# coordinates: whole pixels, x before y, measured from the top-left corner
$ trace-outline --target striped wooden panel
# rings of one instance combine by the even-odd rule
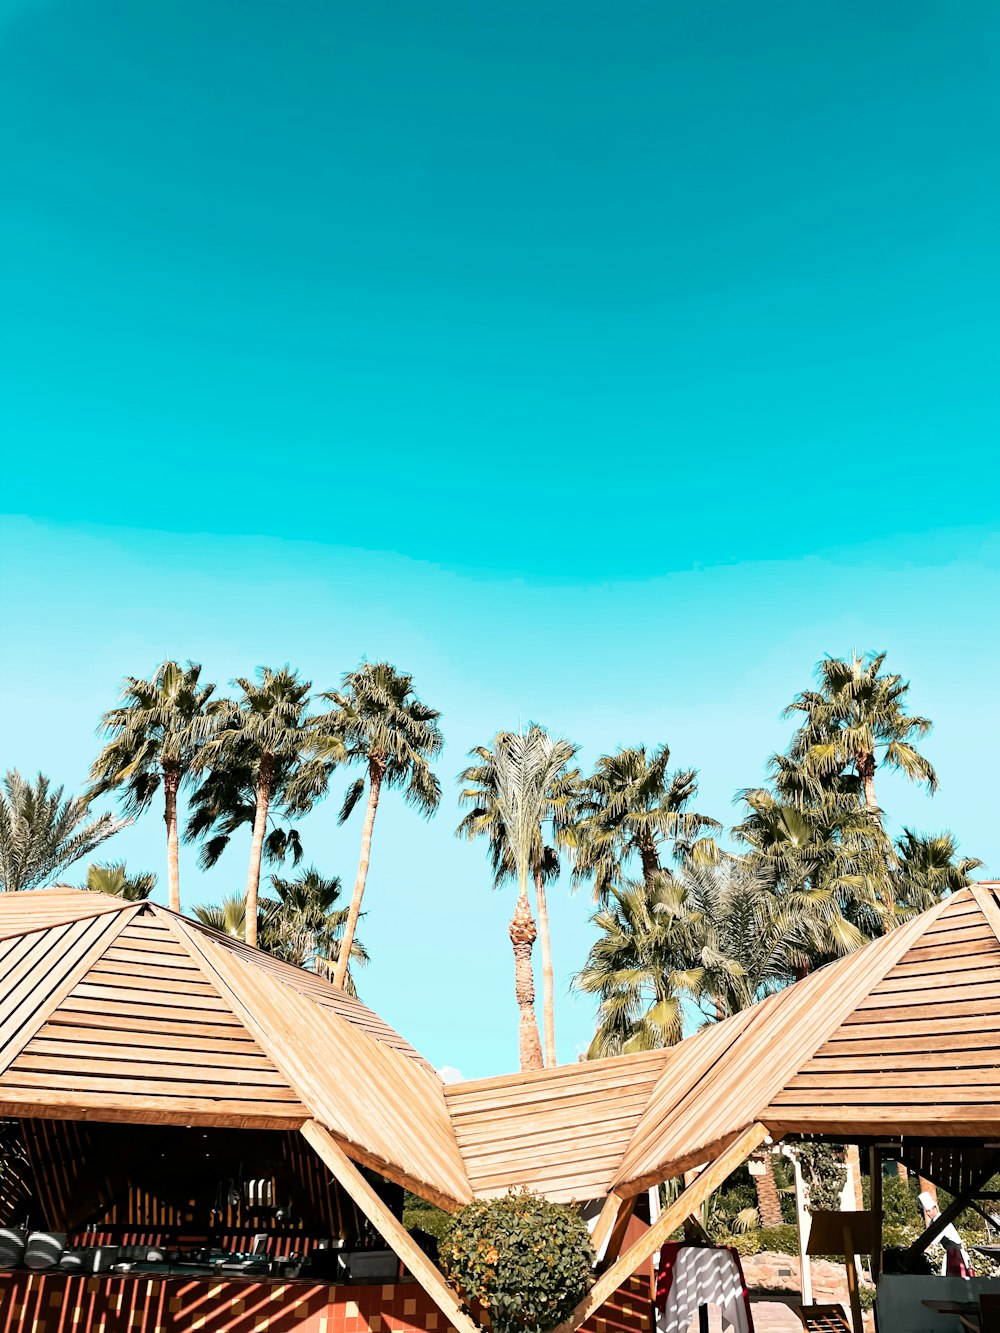
[[[0,942],[0,1074],[4,1071],[92,965],[109,946],[138,909],[132,904],[127,912],[103,914],[9,938]]]
[[[662,1050],[446,1086],[444,1095],[473,1190],[478,1197],[489,1197],[526,1184],[557,1203],[596,1198],[606,1194],[655,1084],[672,1056]]]
[[[687,1041],[706,1045],[715,1059],[699,1058],[697,1049],[690,1052],[691,1067],[679,1083],[683,1091],[656,1126],[649,1148],[641,1159],[629,1154],[614,1186],[628,1192],[689,1169],[706,1160],[754,1120],[773,1123],[764,1110],[785,1085],[939,915],[944,905],[934,908],[854,954],[825,967],[781,993]],[[736,1039],[727,1044],[722,1028],[736,1032]],[[649,1122],[639,1127],[643,1134],[651,1134]]]
[[[226,994],[227,999],[296,1090],[314,1117],[341,1141],[349,1155],[420,1194],[446,1206],[469,1200],[471,1191],[448,1114],[440,1079],[423,1065],[372,1038],[328,1007],[311,1001],[300,989],[285,984],[268,970],[247,963],[243,957],[207,934],[185,932]],[[183,924],[174,919],[170,925],[183,932]]]
[[[0,1077],[0,1100],[6,1104],[55,1103],[93,1113],[132,1106],[145,1112],[157,1108],[177,1118],[199,1112],[199,1123],[209,1123],[205,1116],[264,1116],[268,1122],[301,1123],[307,1113],[287,1082],[236,1017],[230,1007],[167,927],[144,905],[63,998]]]
[[[432,1066],[408,1042],[373,1011],[359,1001],[336,988],[326,979],[310,971],[290,965],[260,950],[185,918],[175,918],[183,930],[212,938],[244,962],[262,970],[344,1019],[371,1037],[413,1059],[430,1070]]]
[[[951,898],[894,965],[775,1096],[765,1117],[775,1117],[787,1128],[817,1115],[852,1121],[860,1133],[867,1118],[874,1118],[879,1128],[892,1123],[902,1132],[942,1132],[942,1126],[970,1118],[994,1124],[1000,1122],[1000,941],[975,895],[966,891]]]
[[[54,888],[25,892],[0,893],[0,940],[58,925],[62,925],[103,914],[128,910],[134,905],[109,895],[68,888]]]

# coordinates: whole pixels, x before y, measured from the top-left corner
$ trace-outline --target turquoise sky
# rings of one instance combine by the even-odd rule
[[[213,4],[0,2],[0,431],[4,440],[0,676],[0,761],[79,786],[94,750],[94,726],[125,672],[148,674],[165,654],[202,661],[211,680],[290,660],[326,689],[364,655],[391,657],[445,715],[444,809],[431,825],[388,803],[376,839],[364,935],[374,957],[362,994],[434,1059],[477,1075],[516,1063],[507,894],[490,896],[483,853],[453,841],[453,779],[469,746],[530,717],[582,743],[584,762],[622,743],[669,741],[679,763],[702,769],[702,806],[721,819],[789,732],[776,716],[823,653],[884,646],[937,728],[927,748],[943,779],[934,801],[889,779],[883,790],[895,823],[956,830],[965,849],[1000,869],[992,762],[1000,737],[992,702],[998,673],[997,316],[1000,281],[1000,12],[995,5],[894,0],[793,5],[662,3]],[[336,829],[332,806],[307,822],[307,857],[351,882],[359,828]],[[560,992],[588,948],[587,899],[555,894]],[[243,885],[242,848],[207,878],[185,857],[186,901],[214,898]],[[161,822],[152,815],[107,850],[162,873]],[[561,997],[560,1056],[571,1060],[589,1038],[589,1006]]]

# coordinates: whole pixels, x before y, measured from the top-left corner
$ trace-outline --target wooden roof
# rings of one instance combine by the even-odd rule
[[[298,1128],[309,1119],[319,1120],[354,1158],[446,1205],[464,1201],[472,1195],[437,1075],[415,1050],[370,1010],[317,977],[294,969],[150,903],[134,903],[83,891],[50,890],[0,895],[0,1114],[254,1128]]]
[[[526,1184],[559,1201],[631,1193],[713,1157],[756,1121],[774,1133],[1000,1137],[1000,885],[990,883],[963,890],[864,949],[668,1050],[444,1086],[425,1060],[373,1012],[322,980],[149,903],[134,904],[77,890],[0,895],[0,1115],[293,1129],[317,1120],[351,1158],[447,1206]]]

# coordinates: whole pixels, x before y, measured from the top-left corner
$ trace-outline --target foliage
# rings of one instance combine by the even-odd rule
[[[931,764],[919,753],[914,742],[929,734],[932,724],[928,719],[907,714],[906,701],[909,685],[899,674],[882,674],[886,654],[882,652],[845,660],[827,656],[817,666],[819,689],[801,692],[786,709],[786,716],[805,715],[792,750],[793,757],[803,760],[806,770],[819,776],[839,774],[851,765],[862,785],[868,811],[878,816],[874,795],[874,776],[878,764],[897,770],[912,780],[923,781],[932,793],[937,789],[937,776]]]
[[[325,878],[313,866],[289,880],[272,875],[271,883],[276,898],[265,903],[264,925],[260,935],[261,948],[291,964],[330,977],[339,959],[347,910],[340,906],[341,882],[339,877]],[[351,965],[363,967],[367,965],[369,957],[361,941],[355,936],[351,948]],[[357,994],[349,968],[345,988],[350,994]]]
[[[842,1155],[828,1143],[804,1141],[795,1146],[795,1152],[799,1159],[805,1183],[808,1188],[808,1199],[810,1211],[838,1210],[847,1174],[847,1168]]]
[[[117,863],[94,863],[88,867],[85,884],[81,887],[89,891],[101,892],[130,901],[147,900],[156,884],[156,876],[152,873],[127,874],[124,862]]]
[[[595,1258],[587,1226],[576,1209],[552,1204],[525,1189],[495,1199],[470,1203],[452,1217],[441,1241],[440,1260],[449,1280],[467,1302],[479,1301],[488,1312],[496,1333],[547,1333],[568,1316],[587,1290]]]
[[[798,1234],[796,1224],[784,1223],[779,1226],[753,1229],[745,1232],[716,1236],[718,1243],[727,1245],[737,1250],[741,1257],[748,1257],[766,1251],[782,1254],[798,1255]]]
[[[894,1169],[890,1174],[882,1173],[882,1207],[884,1222],[887,1227],[913,1228],[918,1226],[922,1227],[923,1217],[916,1197],[918,1188],[916,1178],[910,1174],[904,1180]],[[866,1207],[870,1207],[871,1193],[870,1176],[864,1175],[862,1182],[863,1198]]]
[[[576,835],[577,851],[575,878],[593,877],[596,896],[601,899],[626,880],[628,863],[637,856],[647,887],[663,869],[663,846],[670,845],[682,855],[694,847],[703,833],[722,827],[712,818],[686,809],[697,794],[696,772],[692,769],[669,772],[670,750],[665,744],[649,751],[643,746],[619,749],[615,754],[599,757],[593,774],[583,784]]]
[[[92,817],[88,800],[75,797],[63,798],[63,787],[51,788],[49,778],[39,773],[33,783],[27,782],[16,769],[5,774],[0,792],[0,890],[7,892],[30,890],[50,883],[73,862],[86,855],[126,825],[108,813]]]
[[[403,1226],[410,1231],[421,1231],[428,1235],[432,1236],[440,1242],[451,1222],[451,1215],[440,1208],[426,1201],[419,1196],[405,1191],[402,1218]]]
[[[91,795],[119,789],[126,814],[133,817],[147,809],[167,773],[183,781],[191,771],[202,737],[201,722],[215,685],[200,685],[200,665],[189,662],[186,669],[174,661],[164,661],[149,680],[126,676],[119,698],[123,706],[111,709],[102,718],[102,728],[111,738],[91,766]]]
[[[971,872],[984,865],[976,858],[958,856],[957,840],[952,834],[920,835],[904,827],[903,834],[896,840],[897,864],[897,879],[896,896],[898,909],[905,914],[914,914],[932,906],[942,898],[971,884]]]

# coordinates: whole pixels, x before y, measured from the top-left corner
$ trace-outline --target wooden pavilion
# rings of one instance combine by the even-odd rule
[[[83,1164],[107,1126],[154,1127],[162,1134],[233,1131],[272,1136],[270,1152],[319,1196],[327,1186],[397,1253],[431,1308],[462,1333],[476,1328],[433,1262],[413,1243],[371,1173],[449,1209],[524,1184],[557,1201],[600,1201],[595,1243],[605,1254],[602,1273],[561,1333],[571,1333],[589,1320],[727,1176],[770,1138],[817,1136],[865,1144],[945,1185],[963,1206],[1000,1166],[1000,887],[987,883],[963,890],[870,946],[671,1049],[445,1086],[428,1063],[372,1011],[319,979],[155,905],[60,889],[0,896],[0,1114],[21,1124],[29,1157],[48,1157],[49,1226],[73,1220],[57,1201],[82,1193]],[[655,1223],[622,1248],[633,1203],[650,1185],[696,1170],[687,1187]],[[329,1333],[408,1327],[354,1301],[354,1314],[328,1315]],[[245,1329],[306,1329],[306,1324],[256,1317]],[[112,1191],[104,1153],[104,1199]],[[232,1319],[206,1327],[243,1328]]]

